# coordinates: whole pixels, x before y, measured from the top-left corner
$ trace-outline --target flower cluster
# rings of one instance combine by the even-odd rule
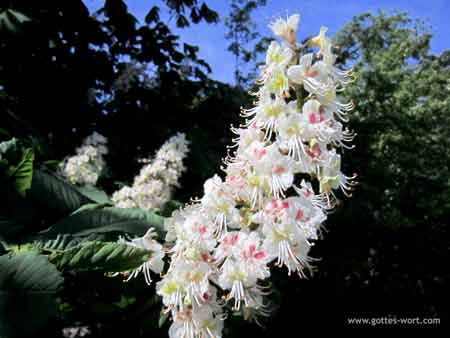
[[[179,185],[178,179],[185,170],[183,161],[189,150],[188,143],[184,133],[178,133],[167,140],[157,152],[153,160],[142,168],[139,174],[135,178],[132,187],[125,186],[113,194],[112,199],[116,206],[122,208],[132,208],[137,207],[146,210],[157,210],[170,200],[172,194],[173,188]]]
[[[72,184],[87,185],[95,185],[105,166],[104,155],[108,154],[107,143],[107,139],[99,133],[95,132],[86,138],[83,142],[82,146],[76,149],[76,155],[68,158],[61,164],[59,172],[60,175],[68,179]]]
[[[204,183],[204,196],[176,212],[166,222],[167,231],[166,241],[170,244],[170,267],[155,287],[172,319],[169,336],[175,338],[221,337],[226,314],[230,311],[240,311],[245,317],[255,319],[268,314],[266,295],[269,291],[266,281],[271,275],[270,266],[286,267],[289,274],[293,272],[302,277],[309,272],[313,260],[309,255],[310,248],[319,237],[321,228],[336,200],[335,191],[340,188],[346,195],[354,183],[352,179],[341,172],[341,157],[337,150],[342,147],[349,148],[354,135],[343,126],[347,114],[353,107],[353,103],[344,103],[338,95],[352,79],[352,71],[342,71],[334,65],[336,59],[331,42],[326,36],[326,28],[321,29],[319,35],[309,40],[307,45],[300,45],[295,41],[300,16],[294,15],[285,20],[279,19],[270,25],[273,32],[282,39],[282,43],[273,41],[268,48],[265,64],[262,68],[255,108],[241,111],[246,124],[232,130],[236,135],[234,147],[225,160],[225,179],[216,175]],[[315,52],[305,53],[306,48],[318,48]]]

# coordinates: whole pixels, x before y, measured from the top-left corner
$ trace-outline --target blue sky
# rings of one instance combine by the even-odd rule
[[[321,25],[328,26],[331,35],[348,22],[354,16],[367,11],[375,12],[379,10],[390,11],[396,10],[408,12],[413,19],[423,19],[433,34],[431,45],[432,52],[438,53],[450,48],[450,0],[444,0],[310,0],[267,0],[267,5],[254,12],[254,18],[260,32],[264,35],[271,35],[267,25],[275,17],[299,12],[301,16],[299,31],[299,39],[318,32]],[[212,78],[226,82],[233,82],[233,56],[226,50],[227,42],[224,37],[225,29],[222,19],[218,24],[196,24],[184,29],[178,29],[173,19],[169,25],[173,32],[180,36],[180,41],[200,46],[199,56],[209,63],[212,69]],[[126,2],[130,10],[141,22],[150,8],[156,4],[164,8],[162,0],[127,0]],[[222,18],[228,14],[229,0],[205,0],[209,7],[217,11]],[[103,0],[84,0],[89,9],[95,9],[102,5]],[[168,18],[167,13],[162,12],[163,18]]]

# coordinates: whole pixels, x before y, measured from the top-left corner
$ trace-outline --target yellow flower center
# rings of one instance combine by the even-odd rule
[[[264,112],[267,117],[271,117],[278,118],[281,113],[281,110],[279,106],[274,104],[271,104],[266,107],[265,106]]]
[[[268,85],[269,90],[273,93],[277,93],[279,92],[281,88],[285,87],[286,85],[287,80],[285,75],[284,72],[280,71],[276,73],[273,78]]]
[[[202,321],[201,326],[202,329],[208,329],[212,331],[216,330],[217,326],[215,321],[211,319],[207,319]]]
[[[247,178],[247,180],[248,184],[252,187],[257,187],[261,185],[261,180],[259,176],[255,174],[249,174]]]
[[[223,203],[218,203],[216,207],[217,211],[221,213],[226,214],[228,213],[230,208],[229,204],[225,203],[227,202],[221,202]]]
[[[275,241],[278,242],[285,240],[288,240],[289,237],[287,231],[280,230],[275,228],[273,232],[273,236]]]
[[[172,294],[177,291],[178,287],[178,284],[174,281],[170,281],[166,283],[165,284],[162,288],[162,292],[165,294],[169,295]]]
[[[302,130],[300,129],[299,125],[295,124],[290,126],[286,129],[286,134],[290,137],[294,136],[295,135],[301,134]]]
[[[242,282],[245,278],[246,276],[244,272],[240,271],[234,271],[234,272],[230,274],[230,278],[235,281],[240,281]]]
[[[191,271],[186,273],[186,279],[194,283],[198,283],[200,282],[202,278],[202,274],[197,271]]]
[[[186,258],[190,259],[195,261],[200,260],[201,256],[199,251],[197,248],[193,247],[186,249],[185,254]]]

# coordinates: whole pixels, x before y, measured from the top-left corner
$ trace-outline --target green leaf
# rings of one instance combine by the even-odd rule
[[[108,204],[112,205],[113,203],[105,192],[93,186],[89,185],[86,186],[78,187],[77,186],[78,191],[85,196],[91,200],[97,203],[102,204]]]
[[[34,170],[32,183],[30,193],[32,198],[44,204],[49,208],[63,213],[69,213],[78,209],[83,205],[91,202],[88,198],[79,192],[75,187],[56,177],[39,170]]]
[[[99,209],[109,206],[109,204],[103,204],[91,203],[87,203],[89,204],[85,204],[78,209],[73,212],[72,215],[73,215],[86,210],[90,210]]]
[[[161,328],[167,320],[168,318],[168,314],[164,312],[161,312],[160,315],[158,322],[158,327]]]
[[[42,328],[56,312],[56,308],[53,296],[59,289],[63,281],[61,274],[45,257],[34,252],[30,251],[20,253],[13,255],[8,255],[0,256],[0,337],[15,337],[28,336]],[[26,319],[26,325],[23,324]]]
[[[27,16],[22,13],[12,9],[8,9],[9,14],[14,18],[14,20],[21,24],[28,21],[31,21],[31,19]]]
[[[51,254],[49,258],[59,269],[73,271],[84,271],[99,270],[105,272],[115,272],[131,270],[138,267],[149,259],[150,253],[146,250],[122,243],[113,242],[87,241],[62,252]]]
[[[10,168],[9,175],[12,182],[13,186],[19,195],[25,196],[26,191],[30,189],[32,182],[33,171],[34,151],[30,148],[23,150],[22,158],[18,165]]]
[[[12,23],[7,10],[6,10],[0,13],[0,31],[4,30],[12,32],[16,32],[14,31],[16,30],[14,24]]]
[[[63,235],[57,235],[56,239],[48,240],[37,240],[32,243],[33,247],[41,251],[44,251],[54,253],[62,252],[62,251],[70,249],[80,244],[84,241],[95,240],[99,240],[104,236],[93,235],[87,237],[89,238],[76,237],[69,234],[65,234]]]
[[[0,290],[21,290],[30,293],[54,293],[58,290],[63,280],[62,276],[53,265],[49,263],[46,257],[33,252],[21,252],[15,255],[5,255],[0,257],[0,270],[2,273],[0,276]]]
[[[204,3],[203,3],[200,9],[200,16],[201,16],[209,23],[214,23],[218,22],[219,18],[219,17],[218,13],[212,10]]]
[[[43,162],[42,161],[42,165],[47,169],[51,171],[57,171],[61,163],[61,161],[57,160],[48,160]]]
[[[5,183],[13,189],[18,195],[24,197],[27,190],[29,190],[31,186],[33,170],[34,152],[32,148],[28,148],[24,149],[14,137],[11,140],[0,143],[0,161],[3,168],[2,172],[4,172],[7,183]]]
[[[101,209],[90,209],[78,212],[68,217],[63,219],[55,224],[49,229],[41,233],[43,235],[47,237],[54,236],[58,234],[72,234],[78,236],[86,236],[95,233],[120,232],[143,236],[150,227],[154,227],[161,237],[163,232],[164,217],[139,209],[125,209],[110,207]]]
[[[177,27],[182,28],[189,26],[189,22],[186,18],[186,17],[182,15],[178,15],[176,22]]]
[[[11,137],[11,135],[6,129],[2,128],[0,128],[0,134],[1,134],[7,137]]]
[[[0,13],[0,30],[6,29],[12,33],[14,33],[20,30],[20,26],[24,23],[31,20],[31,19],[22,13],[12,9],[8,9],[1,12]]]
[[[174,211],[179,209],[183,207],[183,203],[180,202],[175,200],[170,200],[164,205],[161,211],[161,215],[165,217],[170,217]]]
[[[159,19],[159,9],[157,6],[153,6],[148,13],[145,18],[145,22],[148,24],[152,22],[160,20]]]
[[[118,308],[123,309],[131,305],[136,303],[136,298],[134,297],[126,297],[125,295],[121,295],[120,301],[118,302],[112,303],[118,307]]]

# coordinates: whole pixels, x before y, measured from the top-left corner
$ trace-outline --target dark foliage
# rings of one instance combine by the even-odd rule
[[[83,138],[95,130],[108,137],[110,152],[107,161],[110,172],[99,184],[109,193],[117,189],[116,181],[130,181],[140,168],[136,159],[150,155],[171,135],[179,131],[186,133],[192,147],[176,200],[183,201],[200,194],[204,180],[217,172],[231,137],[229,125],[238,121],[238,108],[251,100],[242,90],[208,79],[209,66],[197,57],[198,47],[181,43],[160,18],[158,7],[150,8],[144,23],[139,23],[122,0],[107,0],[98,13],[90,13],[81,0],[41,1],[4,1],[0,5],[0,142],[15,137],[21,139],[20,145],[11,144],[10,154],[0,159],[2,193],[0,213],[0,238],[2,242],[15,237],[26,243],[41,230],[63,219],[76,229],[78,217],[88,217],[91,223],[100,214],[112,219],[119,216],[107,208],[88,210],[75,217],[67,217],[82,205],[96,202],[47,176],[50,160],[61,160],[78,146]],[[324,239],[314,248],[313,255],[319,258],[316,273],[308,280],[285,276],[285,271],[274,271],[274,313],[265,323],[266,329],[230,317],[226,333],[230,337],[260,336],[274,338],[287,330],[293,335],[302,335],[304,329],[348,328],[347,317],[440,317],[444,326],[448,318],[448,303],[444,295],[450,277],[448,266],[450,176],[449,171],[450,64],[447,52],[435,57],[429,50],[430,35],[402,14],[389,16],[365,14],[355,18],[335,37],[340,49],[340,64],[354,65],[359,77],[348,92],[358,105],[350,123],[357,132],[356,149],[344,155],[347,173],[358,172],[360,184],[352,199],[346,201],[329,219]],[[60,337],[63,326],[90,325],[93,336],[166,337],[168,324],[160,314],[161,305],[152,288],[138,278],[124,285],[121,280],[105,277],[102,271],[63,272],[64,290],[59,290],[60,277],[49,262],[38,255],[39,265],[59,282],[49,283],[51,297],[33,297],[34,313],[27,313],[29,299],[16,292],[17,279],[10,278],[11,284],[1,284],[0,315],[12,320],[0,328],[9,334],[17,324],[12,319],[28,323],[28,318],[36,316],[37,337]],[[213,24],[219,17],[209,7],[194,0],[166,1],[181,28],[204,20]],[[98,241],[108,242],[120,230],[109,228],[103,233],[90,233],[80,237],[77,231],[70,231],[61,237],[41,240],[41,251],[62,246],[68,250],[77,245],[98,245]],[[130,60],[152,64],[154,82],[150,87],[137,80],[126,93],[114,89],[114,82]],[[127,229],[139,229],[143,223],[160,224],[146,215],[127,215]],[[0,276],[14,276],[12,262],[2,255]],[[31,336],[31,331],[24,330],[17,336]],[[33,182],[28,179],[33,162]],[[40,315],[47,325],[41,326]]]

